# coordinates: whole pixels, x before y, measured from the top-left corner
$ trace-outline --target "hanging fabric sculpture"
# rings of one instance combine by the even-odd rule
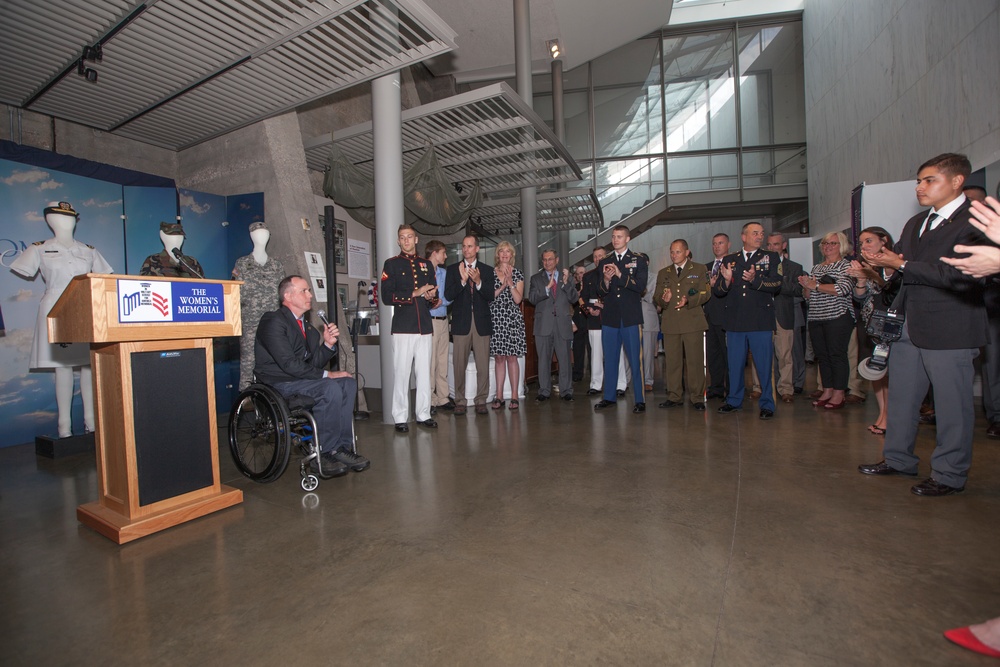
[[[440,167],[433,147],[429,145],[423,156],[404,173],[404,221],[412,226],[419,234],[436,235],[448,235],[461,230],[472,211],[482,205],[482,186],[476,181],[467,197],[463,200]],[[330,165],[325,177],[323,188],[324,194],[346,209],[353,219],[370,228],[375,228],[375,194],[373,180],[356,168],[334,144],[330,154]]]

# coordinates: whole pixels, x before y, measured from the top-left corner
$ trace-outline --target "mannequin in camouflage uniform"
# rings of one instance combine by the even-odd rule
[[[201,266],[195,258],[184,255],[182,260],[201,275],[193,275],[172,253],[175,248],[180,250],[186,236],[180,223],[160,222],[160,237],[165,249],[157,254],[147,257],[139,271],[139,275],[197,279],[204,277],[204,272]]]
[[[243,281],[240,296],[243,329],[240,341],[240,373],[239,390],[243,391],[253,381],[254,355],[254,346],[258,324],[262,315],[275,309],[278,298],[277,287],[286,274],[280,261],[267,255],[266,247],[271,234],[264,222],[253,222],[248,229],[253,245],[253,252],[236,260],[232,275],[232,279]]]

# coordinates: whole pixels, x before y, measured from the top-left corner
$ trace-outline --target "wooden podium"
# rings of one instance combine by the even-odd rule
[[[49,340],[54,343],[90,342],[94,386],[99,501],[78,506],[78,521],[121,544],[242,502],[242,491],[220,484],[212,337],[241,335],[240,282],[90,274],[72,280],[48,315]]]

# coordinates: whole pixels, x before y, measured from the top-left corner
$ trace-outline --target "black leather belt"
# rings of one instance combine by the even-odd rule
[[[432,319],[435,320],[447,320],[447,316],[432,316]]]

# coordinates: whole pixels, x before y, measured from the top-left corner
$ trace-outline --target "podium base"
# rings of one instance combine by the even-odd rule
[[[36,436],[35,441],[36,455],[54,459],[81,454],[95,454],[95,438],[93,433],[86,434],[70,436],[61,438],[49,436]]]
[[[123,544],[209,514],[241,503],[243,499],[243,491],[221,484],[219,494],[180,505],[164,511],[134,519],[130,519],[95,502],[78,506],[77,512],[78,521],[118,544]]]

